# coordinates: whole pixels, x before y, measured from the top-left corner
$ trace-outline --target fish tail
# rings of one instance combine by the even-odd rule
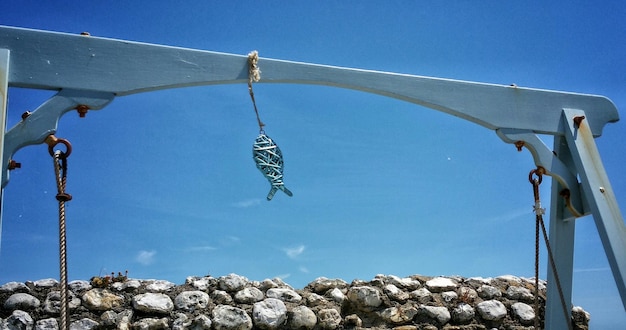
[[[284,193],[290,197],[294,196],[293,195],[291,191],[283,185],[281,185],[280,188]]]
[[[271,201],[278,189],[277,187],[273,186],[272,186],[267,196],[267,200],[270,201]]]

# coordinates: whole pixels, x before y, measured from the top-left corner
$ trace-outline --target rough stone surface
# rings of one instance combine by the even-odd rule
[[[164,294],[160,293],[153,293],[149,292],[149,293],[140,294],[134,297],[132,301],[133,309],[150,314],[164,314],[168,313],[174,309],[174,305],[170,297]]]
[[[252,320],[245,310],[236,307],[225,305],[216,306],[212,313],[213,317],[213,324],[216,330],[247,330],[252,329]]]
[[[535,313],[532,307],[534,287],[534,280],[508,275],[491,278],[463,278],[459,276],[435,277],[416,275],[401,278],[393,275],[377,275],[371,280],[354,280],[350,283],[339,279],[317,278],[302,289],[295,289],[280,279],[250,280],[235,273],[220,277],[204,276],[187,277],[183,284],[177,285],[167,281],[134,279],[116,279],[103,282],[73,281],[68,286],[72,329],[119,329],[123,330],[144,329],[199,330],[301,329],[310,330],[334,329],[455,330],[485,330],[489,329],[528,330],[532,328]],[[23,282],[10,282],[0,286],[0,329],[59,329],[59,284],[55,279]],[[572,314],[576,329],[588,329],[590,315],[579,307],[573,307]],[[540,318],[544,314],[546,281],[539,281]]]
[[[287,309],[283,301],[275,298],[268,298],[253,305],[253,322],[255,326],[264,329],[276,329],[282,325],[287,321]]]

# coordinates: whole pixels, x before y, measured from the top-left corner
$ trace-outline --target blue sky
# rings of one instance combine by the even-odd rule
[[[279,192],[270,203],[264,200],[270,186],[254,166],[250,148],[259,131],[245,84],[167,90],[119,97],[103,110],[89,112],[85,119],[71,113],[61,119],[57,136],[69,139],[75,148],[69,160],[68,190],[75,198],[67,205],[69,279],[86,279],[99,274],[128,270],[131,277],[167,279],[181,284],[189,274],[221,276],[233,272],[258,280],[279,276],[295,287],[303,287],[318,276],[369,279],[379,273],[396,275],[533,276],[534,223],[532,190],[526,176],[534,164],[529,152],[519,152],[483,127],[420,106],[361,92],[320,86],[269,84],[255,84],[256,101],[268,135],[277,141],[285,157],[285,182],[295,195],[291,198]],[[603,95],[613,100],[622,115],[626,105],[626,7],[618,2],[549,1],[424,2],[402,1],[288,1],[242,2],[192,1],[104,1],[48,3],[14,0],[2,6],[0,24],[121,39],[246,55],[254,49],[263,57],[482,82]],[[22,163],[5,189],[0,258],[0,283],[57,277],[57,207],[52,162],[44,145],[22,148],[13,158]],[[592,328],[608,329],[626,322],[626,317],[592,218],[577,219],[573,302],[592,313]],[[625,120],[607,126],[597,143],[621,208],[626,204],[626,178],[623,174]],[[9,127],[18,122],[22,112],[39,107],[53,92],[11,88],[9,98]],[[549,203],[549,179],[541,187],[545,206]],[[541,277],[546,278],[546,250],[542,250]]]

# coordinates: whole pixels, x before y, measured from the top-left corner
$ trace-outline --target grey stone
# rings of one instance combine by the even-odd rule
[[[254,325],[262,329],[276,329],[284,324],[287,320],[287,309],[283,301],[275,298],[268,298],[262,301],[256,302],[253,306],[253,313],[252,311]]]
[[[522,302],[517,302],[511,305],[511,310],[514,317],[518,319],[521,323],[525,325],[529,325],[533,323],[535,316],[534,308]]]
[[[210,299],[208,294],[204,292],[200,291],[184,291],[177,295],[174,301],[175,307],[188,312],[192,312],[198,309],[203,309],[207,308]]]
[[[450,313],[446,307],[430,306],[421,305],[420,310],[423,314],[432,319],[434,319],[442,325],[447,323],[451,318]]]
[[[475,311],[473,307],[471,305],[464,303],[462,303],[453,309],[451,314],[453,319],[456,323],[463,324],[471,322],[475,315]]]
[[[397,307],[390,307],[383,310],[380,314],[382,319],[389,323],[396,324],[403,324],[411,321],[415,316],[418,312],[417,308],[411,305],[404,305]]]
[[[11,315],[2,322],[1,326],[3,330],[7,329],[8,330],[31,330],[34,326],[34,322],[31,316],[27,312],[19,310],[14,310]]]
[[[84,293],[82,297],[83,304],[89,309],[99,311],[103,311],[112,309],[120,306],[123,302],[124,298],[120,296],[116,295],[105,289],[96,288],[98,289],[92,289]]]
[[[69,289],[75,293],[79,293],[93,288],[89,281],[82,280],[76,280],[68,283],[68,285]]]
[[[425,282],[425,284],[429,291],[434,292],[441,292],[446,291],[455,290],[457,286],[457,283],[453,280],[449,278],[443,277],[436,277],[434,278]]]
[[[174,287],[177,286],[173,283],[165,280],[156,280],[146,286],[146,290],[153,292],[159,292],[168,291]]]
[[[134,309],[142,312],[149,313],[166,314],[173,310],[174,305],[170,297],[162,293],[146,293],[142,294],[139,294],[133,297],[132,304]]]
[[[307,296],[306,300],[309,306],[313,307],[326,303],[327,301],[324,297],[319,295],[315,293],[311,293]]]
[[[447,302],[452,302],[452,301],[457,299],[458,297],[457,293],[453,291],[445,291],[447,292],[442,292],[441,295],[444,301]]]
[[[165,318],[146,318],[139,320],[132,325],[133,329],[146,330],[152,330],[169,329],[169,319],[164,317]]]
[[[396,285],[392,284],[389,284],[384,286],[384,293],[392,300],[397,301],[402,303],[409,299],[409,294],[399,289]]]
[[[44,302],[44,311],[49,314],[59,314],[61,307],[61,299],[59,291],[52,291],[47,294],[46,299]],[[69,309],[72,310],[78,308],[81,304],[81,300],[74,295],[73,291],[69,291],[68,304]]]
[[[35,297],[27,293],[15,293],[10,296],[4,303],[4,308],[8,310],[31,310],[36,308],[40,306],[41,302]]]
[[[54,318],[49,318],[45,319],[42,319],[35,322],[35,330],[58,330],[59,328],[58,321]]]
[[[85,330],[97,328],[99,325],[99,323],[95,321],[88,318],[84,318],[70,323],[69,329],[72,330]]]
[[[482,285],[478,290],[478,295],[482,298],[486,300],[488,300],[501,297],[502,296],[502,292],[498,288],[488,285]]]
[[[35,287],[44,288],[50,288],[55,286],[59,284],[58,280],[51,278],[47,279],[43,279],[32,282]]]
[[[379,291],[374,288],[366,286],[357,286],[349,289],[347,296],[350,301],[356,305],[367,310],[373,308],[380,306],[382,302]]]
[[[118,315],[114,311],[108,310],[110,311],[105,311],[100,317],[100,324],[104,326],[105,327],[111,327],[116,325],[118,319]]]
[[[306,306],[301,305],[293,308],[290,314],[289,321],[290,328],[295,329],[313,329],[317,322],[317,317],[311,309]]]
[[[500,301],[496,300],[487,300],[489,301],[484,301],[476,305],[476,309],[482,318],[486,320],[493,321],[498,321],[504,318],[507,314],[507,310],[505,306]]]
[[[29,287],[24,283],[20,282],[9,282],[0,286],[0,292],[16,292],[27,293],[31,291]]]
[[[333,301],[338,302],[336,303],[341,303],[344,301],[345,297],[345,296],[342,291],[338,288],[334,288],[328,291],[327,292],[327,293]]]
[[[509,286],[506,291],[505,294],[506,297],[512,300],[521,300],[526,302],[530,302],[534,301],[534,294],[528,289],[524,287],[514,286]]]
[[[272,288],[267,290],[266,295],[269,298],[274,298],[279,299],[286,302],[292,302],[296,303],[301,301],[303,299],[302,298],[298,293],[291,289],[285,288]]]
[[[209,287],[213,286],[217,281],[215,278],[208,276],[204,277],[188,277],[186,281],[187,284],[190,284],[195,288],[202,291],[206,291]]]
[[[208,316],[204,315],[197,315],[193,320],[190,326],[184,330],[210,330],[212,325],[212,321],[211,320]]]
[[[329,279],[325,277],[319,277],[312,282],[307,285],[314,293],[325,294],[329,290],[335,288],[343,289],[348,287],[348,283],[341,279]]]
[[[244,288],[248,283],[248,279],[242,276],[232,273],[225,276],[218,277],[218,284],[220,289],[229,292],[235,292],[240,290]]]
[[[319,326],[323,329],[334,329],[338,328],[341,323],[342,319],[340,314],[337,310],[333,309],[323,309],[318,312],[318,320]]]
[[[226,291],[220,290],[215,290],[211,295],[211,299],[215,301],[216,304],[223,304],[225,305],[233,303],[233,299],[230,294],[229,295]]]
[[[386,278],[387,283],[395,285],[396,287],[403,288],[409,290],[415,290],[421,287],[421,283],[419,280],[413,279],[409,277],[401,278],[397,276],[393,275],[387,275]]]
[[[245,288],[239,291],[235,294],[234,299],[236,302],[241,303],[249,304],[257,302],[263,300],[264,296],[263,292],[259,289],[255,287],[251,287],[249,288]]]
[[[344,326],[347,327],[357,328],[358,329],[362,327],[362,323],[363,323],[360,317],[356,314],[353,314],[346,316],[344,320]]]
[[[128,309],[121,312],[117,315],[117,329],[120,330],[130,330],[131,326],[131,320],[134,314],[134,310]]]
[[[432,294],[428,289],[424,288],[420,288],[409,293],[410,300],[411,299],[415,300],[420,303],[425,303],[429,302],[433,300]]]
[[[266,291],[271,288],[275,288],[279,286],[270,279],[266,279],[259,283],[259,284],[258,288],[261,290]]]
[[[244,310],[236,307],[225,305],[218,305],[213,309],[212,314],[212,320],[213,326],[215,330],[248,330],[252,329],[252,320]]]

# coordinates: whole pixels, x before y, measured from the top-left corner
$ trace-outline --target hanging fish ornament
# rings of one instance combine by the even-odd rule
[[[269,136],[265,135],[264,131],[261,131],[259,136],[256,139],[253,146],[253,158],[257,167],[271,184],[271,188],[267,196],[267,200],[270,201],[279,189],[289,196],[293,195],[291,191],[284,186],[283,177],[284,163],[281,150],[278,146]]]
[[[249,73],[248,86],[249,92],[256,116],[260,132],[253,145],[253,158],[257,167],[271,184],[271,188],[267,196],[268,201],[272,200],[275,194],[279,189],[289,196],[292,197],[292,192],[285,187],[283,180],[283,173],[284,165],[282,153],[277,144],[269,137],[265,133],[263,129],[264,125],[260,118],[254,95],[252,83],[260,81],[260,71],[258,67],[258,52],[254,51],[248,54]]]

